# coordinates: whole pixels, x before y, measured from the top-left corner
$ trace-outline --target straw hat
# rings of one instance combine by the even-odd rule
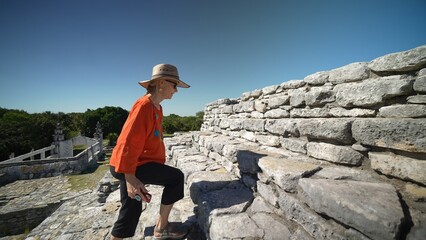
[[[180,81],[178,72],[177,68],[174,65],[168,64],[159,64],[155,66],[154,65],[152,72],[152,76],[150,80],[141,81],[137,82],[146,89],[152,81],[156,79],[164,79],[172,81],[176,83],[178,87],[187,88],[191,87],[190,86],[181,80]]]

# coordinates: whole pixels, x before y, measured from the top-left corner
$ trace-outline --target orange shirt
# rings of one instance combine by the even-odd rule
[[[149,97],[145,95],[137,100],[130,111],[129,115],[123,127],[112,154],[110,161],[110,165],[114,166],[117,173],[126,173],[135,174],[136,168],[139,166],[148,162],[157,162],[163,164],[165,163],[165,147],[162,138],[162,117],[163,119],[162,108],[158,109],[154,106]]]

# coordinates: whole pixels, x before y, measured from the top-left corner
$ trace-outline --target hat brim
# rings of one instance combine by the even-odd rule
[[[181,80],[175,79],[177,78],[157,77],[159,78],[149,79],[151,80],[140,81],[138,82],[142,87],[147,88],[148,88],[149,84],[153,81],[157,79],[163,79],[170,80],[174,82],[175,82],[177,87],[185,88],[189,88],[190,86]]]

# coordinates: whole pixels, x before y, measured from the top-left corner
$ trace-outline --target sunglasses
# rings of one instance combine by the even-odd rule
[[[166,81],[172,84],[173,84],[174,89],[177,89],[177,83],[170,80],[164,80]]]

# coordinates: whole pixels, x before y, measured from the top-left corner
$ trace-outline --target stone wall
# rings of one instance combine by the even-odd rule
[[[193,134],[191,144],[206,156],[218,162],[229,172],[240,178],[243,182],[268,203],[281,218],[291,222],[290,232],[294,234],[304,232],[306,237],[317,239],[403,239],[426,235],[426,75],[426,45],[408,51],[386,55],[369,62],[357,62],[336,69],[314,73],[301,80],[293,80],[245,93],[237,99],[220,99],[206,106],[201,133]]]
[[[23,160],[17,161],[9,160],[0,162],[0,187],[16,180],[23,180],[48,177],[57,176],[64,174],[79,174],[90,167],[96,166],[97,162],[102,154],[101,145],[98,141],[77,155],[72,157],[56,158],[33,160]]]

